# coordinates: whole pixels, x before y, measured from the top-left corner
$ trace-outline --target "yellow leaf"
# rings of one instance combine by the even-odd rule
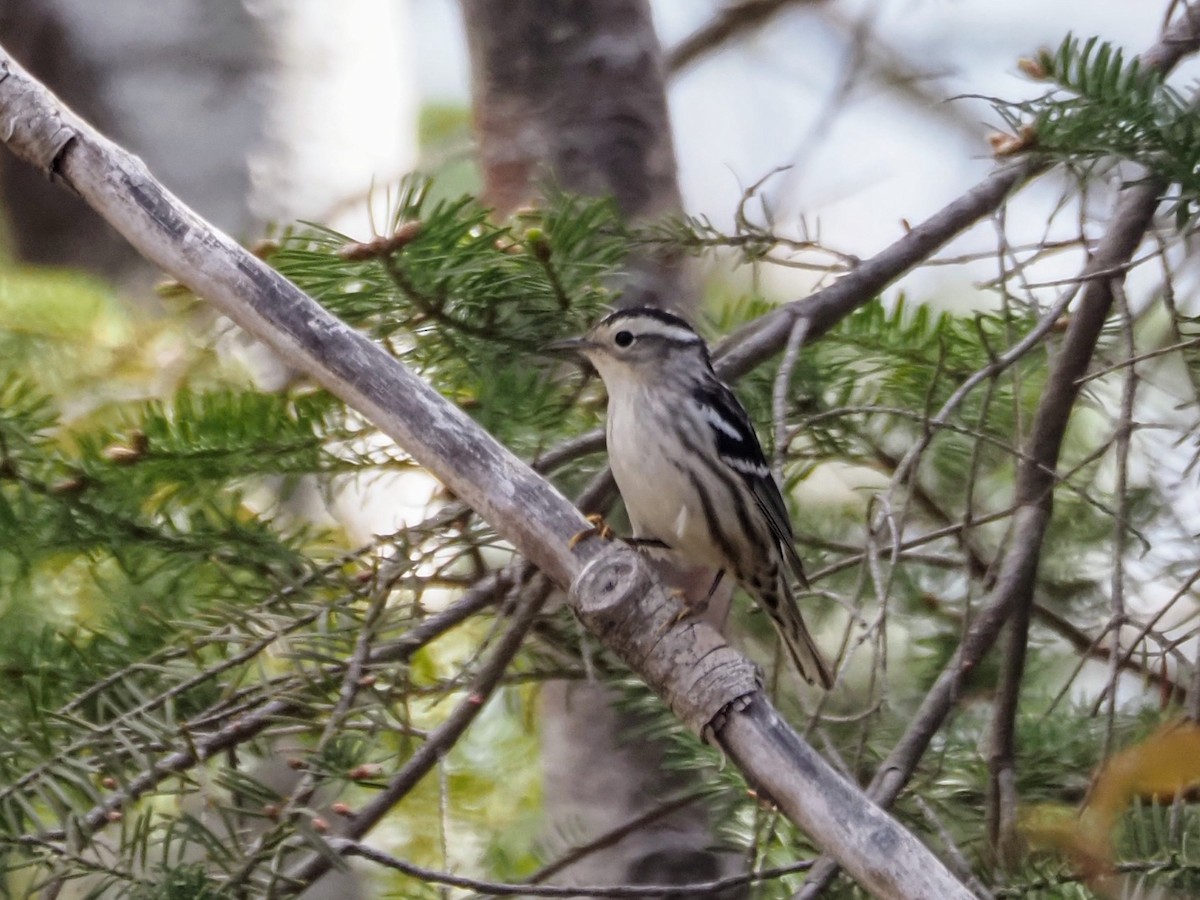
[[[1184,721],[1165,725],[1144,740],[1111,757],[1101,768],[1085,805],[1085,811],[1110,828],[1114,826],[1131,801],[1139,798],[1168,804],[1178,794],[1200,783],[1200,727],[1195,723]]]
[[[1054,851],[1069,859],[1080,876],[1087,878],[1111,870],[1112,856],[1111,829],[1105,829],[1074,808],[1052,804],[1043,804],[1024,810],[1021,816],[1020,829],[1031,850]]]
[[[1099,770],[1083,807],[1077,812],[1061,806],[1045,805],[1028,809],[1022,814],[1021,830],[1032,849],[1057,851],[1070,860],[1079,874],[1093,889],[1105,896],[1110,892],[1098,890],[1113,871],[1114,844],[1120,819],[1131,802],[1138,798],[1167,804],[1178,794],[1200,783],[1200,725],[1184,721],[1164,725],[1144,740],[1112,756]]]

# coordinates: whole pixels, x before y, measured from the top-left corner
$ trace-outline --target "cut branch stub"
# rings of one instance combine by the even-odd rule
[[[8,110],[0,123],[4,141],[17,156],[32,165],[48,177],[53,177],[56,172],[57,161],[65,148],[76,135],[76,129],[64,119],[63,111],[48,108],[32,96],[24,107]],[[0,60],[0,83],[13,75],[7,60]]]
[[[762,687],[757,667],[728,646],[717,630],[691,616],[681,616],[681,602],[655,579],[646,562],[615,544],[588,563],[571,586],[572,602],[584,624],[644,678],[648,686],[665,699],[672,711],[699,736],[731,705]]]

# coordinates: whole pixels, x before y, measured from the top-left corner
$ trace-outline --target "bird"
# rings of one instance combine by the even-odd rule
[[[785,503],[748,414],[731,389],[716,374],[706,342],[684,318],[656,308],[631,306],[608,314],[580,336],[557,341],[544,348],[551,352],[570,352],[584,357],[598,373],[608,392],[606,431],[609,464],[628,513],[635,543],[668,548],[686,561],[718,569],[710,596],[725,573],[731,574],[769,616],[800,676],[827,689],[833,686],[833,673],[803,621],[790,581],[808,587]]]

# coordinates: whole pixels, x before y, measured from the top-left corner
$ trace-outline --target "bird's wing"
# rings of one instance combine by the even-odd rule
[[[786,562],[794,577],[801,588],[807,589],[809,584],[803,565],[795,546],[794,534],[780,490],[773,477],[769,475],[764,479],[758,479],[753,486],[753,496],[766,517],[772,532],[780,547]]]
[[[702,386],[700,400],[703,408],[710,411],[709,422],[715,435],[717,452],[721,459],[744,480],[779,546],[793,576],[802,587],[807,588],[808,584],[801,560],[794,546],[794,535],[784,499],[771,471],[749,416],[732,391],[714,376]]]

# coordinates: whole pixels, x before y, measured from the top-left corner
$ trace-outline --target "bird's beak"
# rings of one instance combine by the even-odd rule
[[[550,354],[561,353],[572,353],[581,354],[595,345],[584,337],[580,336],[556,341],[545,345],[541,348],[541,352]]]

